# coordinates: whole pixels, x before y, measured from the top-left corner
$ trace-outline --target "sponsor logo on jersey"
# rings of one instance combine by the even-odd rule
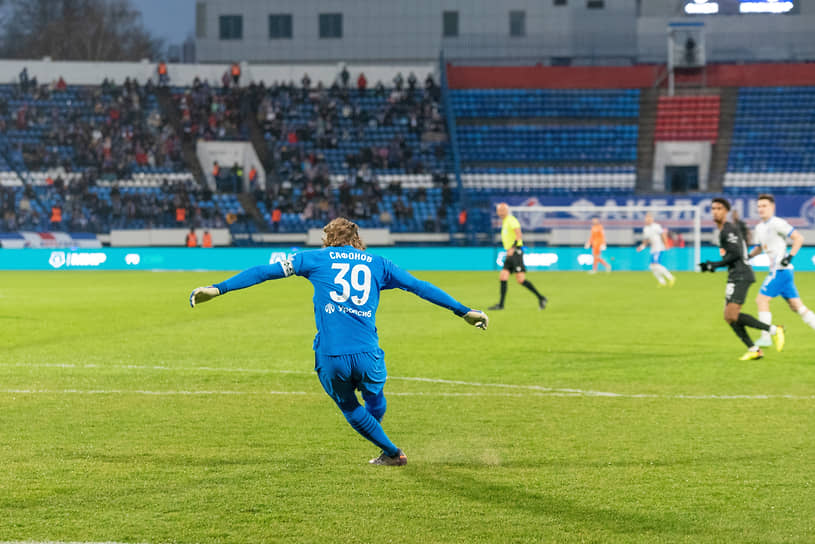
[[[357,310],[357,309],[344,306],[338,306],[337,309],[340,313],[351,314],[360,317],[370,318],[373,314],[371,310]]]
[[[335,312],[335,306],[331,303],[329,303],[325,305],[324,309],[327,314],[331,314]]]

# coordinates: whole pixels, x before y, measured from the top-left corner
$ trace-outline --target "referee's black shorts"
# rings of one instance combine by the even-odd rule
[[[523,251],[516,247],[512,256],[507,256],[504,262],[503,269],[507,270],[511,273],[516,273],[527,272],[523,260]]]
[[[750,287],[753,282],[749,281],[735,281],[726,283],[725,300],[727,304],[731,303],[743,305],[746,299],[747,294]]]

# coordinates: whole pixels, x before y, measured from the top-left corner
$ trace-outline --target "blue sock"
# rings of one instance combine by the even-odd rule
[[[380,391],[376,396],[369,396],[363,393],[363,399],[365,403],[365,408],[380,424],[386,411],[387,403],[384,392]]]
[[[343,412],[350,425],[361,435],[379,447],[389,456],[394,456],[398,454],[398,449],[390,440],[385,433],[378,421],[362,406],[358,405],[355,409],[349,412]]]

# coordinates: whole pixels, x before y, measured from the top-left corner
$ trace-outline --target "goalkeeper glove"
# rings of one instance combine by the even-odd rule
[[[708,260],[703,262],[699,263],[700,270],[703,272],[715,272],[715,267],[714,267],[712,262]]]
[[[780,264],[782,266],[788,266],[793,258],[793,255],[789,254],[787,254],[781,259]]]
[[[202,303],[220,295],[219,289],[213,286],[208,286],[206,287],[199,287],[193,290],[189,298],[190,305],[193,309],[197,303]]]
[[[467,323],[483,330],[486,330],[488,325],[488,316],[484,312],[477,310],[469,310],[466,314],[462,316]]]

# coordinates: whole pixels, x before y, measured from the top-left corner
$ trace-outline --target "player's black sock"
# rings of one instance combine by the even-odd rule
[[[507,281],[500,281],[500,300],[499,305],[502,306],[504,305],[507,289]]]
[[[536,295],[538,299],[542,299],[542,296],[537,290],[534,286],[529,280],[526,280],[521,284],[528,289]]]
[[[744,326],[749,326],[749,327],[767,331],[769,331],[771,327],[770,325],[762,322],[757,319],[751,315],[743,313],[740,313],[738,319],[738,323]]]
[[[750,337],[745,328],[739,321],[729,324],[738,337],[742,340],[745,345],[749,348],[753,347],[753,342]]]

